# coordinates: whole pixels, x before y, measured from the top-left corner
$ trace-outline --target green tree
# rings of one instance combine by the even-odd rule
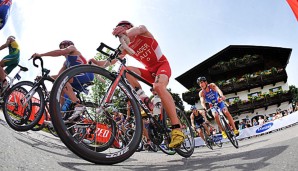
[[[172,96],[174,100],[175,104],[176,105],[182,110],[184,111],[184,107],[185,108],[183,104],[183,102],[179,95],[179,94],[171,92],[171,91],[170,87],[168,90]]]
[[[290,85],[289,88],[293,96],[293,101],[297,102],[298,100],[298,87],[297,89],[294,85]]]

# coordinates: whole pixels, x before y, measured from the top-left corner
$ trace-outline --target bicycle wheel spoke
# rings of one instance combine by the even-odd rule
[[[9,126],[15,130],[20,131],[25,131],[29,130],[35,126],[41,117],[42,115],[42,110],[38,110],[39,114],[32,113],[33,109],[32,107],[32,103],[38,101],[42,100],[43,103],[43,97],[42,93],[40,89],[35,89],[35,91],[31,91],[33,88],[33,83],[28,81],[23,81],[16,84],[5,94],[4,101],[4,105],[3,112],[6,120]]]
[[[136,103],[132,98],[133,96],[128,88],[123,82],[119,82],[118,86],[111,86],[115,79],[112,74],[98,67],[87,65],[83,65],[69,68],[55,81],[50,97],[50,112],[54,127],[62,141],[73,152],[84,159],[94,163],[103,164],[112,164],[120,162],[126,159],[134,153],[141,139],[141,118],[139,113],[139,109]],[[124,130],[120,130],[114,119],[112,112],[112,108],[118,108],[119,111],[126,114],[126,104],[123,99],[129,99],[132,104],[132,115],[130,116],[133,120],[130,127],[134,129],[131,136],[126,135]],[[76,95],[80,100],[80,103],[75,103],[70,99],[69,94],[66,97],[65,92],[68,82],[71,84]],[[100,75],[101,80],[99,80],[93,75]],[[70,101],[71,105],[64,105]],[[106,95],[108,91],[109,96]]]

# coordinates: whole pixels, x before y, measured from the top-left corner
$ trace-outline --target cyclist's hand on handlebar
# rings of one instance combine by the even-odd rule
[[[38,53],[34,53],[29,59],[29,60],[34,58],[36,57],[40,57],[42,56]]]
[[[114,36],[115,36],[124,35],[122,34],[126,35],[126,29],[124,27],[120,26],[119,26],[115,28],[114,29],[112,33]]]
[[[220,97],[222,101],[226,100],[226,97],[224,96],[222,96]]]
[[[89,65],[95,65],[94,59],[90,59],[88,62]]]

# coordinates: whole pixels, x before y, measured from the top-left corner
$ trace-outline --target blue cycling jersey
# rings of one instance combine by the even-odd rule
[[[205,95],[205,101],[208,103],[217,103],[218,101],[219,95],[217,91],[215,91],[209,87],[209,86],[208,84],[209,92],[206,92],[206,90],[203,90],[203,92]]]

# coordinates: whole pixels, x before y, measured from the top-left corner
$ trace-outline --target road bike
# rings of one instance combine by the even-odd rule
[[[125,64],[126,60],[119,58],[120,51],[118,46],[116,50],[102,43],[97,50],[103,54],[109,57],[109,61],[116,59],[119,63],[119,68],[117,72],[111,72],[101,67],[90,65],[80,65],[69,68],[58,77],[53,86],[50,97],[50,112],[53,124],[59,136],[64,144],[73,152],[80,157],[88,161],[98,164],[113,164],[121,162],[129,158],[136,150],[141,140],[142,134],[142,118],[140,112],[140,108],[146,112],[153,130],[151,140],[157,145],[164,143],[168,146],[171,136],[167,128],[157,122],[155,118],[151,116],[151,112],[137,94],[134,88],[130,84],[126,77],[127,73],[152,87],[152,84],[148,82],[140,76],[133,72],[127,69]],[[96,142],[86,143],[81,139],[85,139],[85,137],[76,138],[77,132],[71,132],[69,127],[63,120],[63,114],[60,103],[66,83],[75,81],[80,86],[79,76],[92,72],[95,77],[91,80],[95,83],[89,89],[87,97],[95,103],[92,110],[92,114],[86,115],[82,115],[85,120],[87,119],[91,122],[86,123],[82,120],[78,120],[71,126],[86,132],[90,129],[94,129],[97,133],[94,134]],[[132,136],[128,138],[128,144],[120,148],[114,148],[111,144],[121,142],[117,137],[117,127],[112,115],[111,106],[115,107],[117,103],[121,103],[121,99],[128,99],[131,103],[131,107],[134,127],[133,128]],[[194,148],[194,135],[187,117],[181,109],[177,114],[180,121],[183,125],[182,129],[186,136],[180,148],[174,150],[183,157],[188,157],[192,155]],[[93,146],[93,150],[89,149]]]
[[[7,85],[1,89],[0,90],[0,103],[3,104],[3,99],[7,91],[12,87],[14,82],[16,79],[19,80],[21,79],[20,72],[27,72],[28,70],[29,69],[20,65],[18,65],[19,69],[19,70],[15,75],[14,77],[10,77],[9,75],[6,75],[6,77],[8,81],[7,80]]]
[[[209,104],[210,108],[211,109],[207,109],[209,110],[217,112],[219,116],[220,123],[223,129],[227,135],[228,138],[234,147],[237,148],[239,147],[238,142],[238,141],[235,134],[234,133],[234,132],[225,116],[220,108],[219,109],[218,103],[211,103],[213,104]],[[221,100],[222,99],[218,100],[221,101]]]
[[[205,141],[206,146],[210,149],[213,150],[213,146],[215,145],[219,147],[222,147],[222,143],[220,139],[218,138],[217,137],[217,136],[213,134],[213,130],[211,128],[210,131],[210,135],[208,135],[206,130],[204,126],[202,125],[204,124],[200,124],[199,128],[200,128],[203,134]],[[205,125],[206,123],[209,130],[209,125],[207,124],[210,124],[205,122]]]
[[[4,97],[3,109],[3,113],[8,124],[12,128],[17,131],[27,131],[33,128],[39,122],[45,111],[46,102],[44,97],[48,97],[49,92],[46,87],[45,81],[47,80],[51,84],[53,84],[53,80],[49,76],[50,71],[43,67],[43,62],[41,58],[34,58],[33,63],[35,67],[39,66],[35,63],[37,59],[40,60],[42,71],[42,76],[35,79],[34,83],[30,81],[23,81],[19,82],[10,88]],[[32,106],[36,106],[36,103],[39,104],[35,111]]]

